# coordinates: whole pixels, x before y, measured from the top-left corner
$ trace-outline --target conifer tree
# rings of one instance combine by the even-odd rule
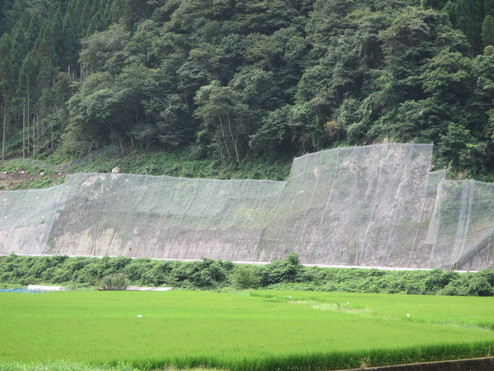
[[[5,14],[5,7],[4,0],[0,0],[0,34],[2,34],[4,32],[5,28],[4,22]]]
[[[484,47],[488,45],[494,45],[494,17],[488,14],[485,18],[482,27],[482,38],[484,45]]]
[[[64,40],[63,27],[63,23],[62,14],[59,8],[55,13],[48,28],[47,33],[47,37],[50,41],[53,46],[54,52],[53,64],[59,67],[63,68],[64,56],[65,52],[64,49],[65,44]]]
[[[30,50],[34,47],[34,45],[41,32],[42,28],[42,18],[40,14],[36,9],[32,14],[30,20],[28,28],[25,34],[26,38],[27,45],[25,49]]]
[[[27,44],[24,31],[21,23],[17,23],[17,24],[13,31],[11,41],[11,52],[13,73],[16,79],[18,80],[19,75],[22,63],[28,51],[27,48]]]
[[[63,57],[61,66],[63,70],[72,71],[73,74],[76,72],[79,50],[79,40],[78,40],[76,24],[72,15],[70,11],[68,11],[65,16],[63,22],[62,30],[63,40]]]
[[[10,102],[13,92],[13,78],[11,61],[10,50],[11,50],[10,35],[5,32],[0,39],[0,95],[2,118],[2,160],[4,160],[5,154],[5,146],[7,138],[7,135],[10,118]]]
[[[482,32],[486,15],[490,15],[494,16],[494,0],[449,0],[444,8],[445,12],[449,14],[451,20],[454,26],[462,30],[467,37],[471,44],[475,53],[479,54],[484,46]]]
[[[474,47],[477,49],[481,43],[481,34],[480,30],[483,18],[482,14],[483,12],[483,0],[458,0],[456,7],[457,26],[463,31]]]
[[[138,21],[149,16],[151,12],[151,7],[149,2],[145,0],[123,0],[123,23],[128,31],[134,33],[136,25]]]

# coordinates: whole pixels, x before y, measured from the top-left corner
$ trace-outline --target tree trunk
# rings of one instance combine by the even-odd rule
[[[40,140],[40,131],[41,131],[39,119],[39,110],[40,110],[39,106],[40,105],[36,106],[35,117],[35,144],[33,152],[33,155],[36,155],[36,151],[38,147]]]
[[[2,140],[2,161],[6,160],[5,159],[5,145],[6,135],[7,115],[7,100],[4,96],[3,113],[3,121]]]
[[[29,157],[30,151],[30,89],[29,78],[27,81],[27,154]]]
[[[53,154],[54,150],[54,140],[53,125],[53,121],[54,120],[50,119],[50,143],[51,151]],[[55,111],[55,109],[52,110]]]
[[[33,122],[32,121],[33,126],[32,139],[32,155],[35,156],[36,154],[36,148],[37,140],[36,142],[37,134],[37,124],[36,115],[34,115]]]
[[[25,151],[26,141],[25,137],[26,127],[26,108],[25,97],[23,100],[23,108],[22,127],[22,147],[23,161],[25,158]]]
[[[224,129],[223,122],[220,115],[218,115],[218,119],[219,119],[222,136],[228,156],[228,157],[232,157],[229,148],[228,143],[227,143]]]
[[[228,127],[229,129],[230,136],[234,145],[235,155],[236,153],[236,158],[237,162],[240,162],[239,152],[238,151],[237,144],[237,140],[234,138],[231,127],[231,122],[229,114],[227,114]]]

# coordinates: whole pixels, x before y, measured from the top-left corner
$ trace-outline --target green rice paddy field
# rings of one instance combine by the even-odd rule
[[[34,368],[56,362],[93,367],[153,369],[168,367],[206,367],[237,370],[304,369],[337,369],[433,360],[464,358],[490,355],[494,344],[494,298],[364,294],[270,291],[224,293],[173,290],[168,292],[59,292],[36,294],[0,293],[0,369],[22,369],[24,363]]]

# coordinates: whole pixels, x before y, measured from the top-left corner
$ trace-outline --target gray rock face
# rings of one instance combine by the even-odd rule
[[[328,265],[421,268],[481,269],[494,267],[491,251],[494,247],[494,185],[473,181],[453,182],[444,180],[444,172],[430,172],[432,144],[388,144],[336,149],[309,154],[295,159],[288,180],[284,182],[251,180],[213,180],[122,174],[118,172],[68,175],[63,185],[43,190],[13,191],[0,192],[0,254],[59,254],[93,256],[123,256],[165,259],[226,259],[235,261],[264,262],[283,258],[296,251],[302,263]]]

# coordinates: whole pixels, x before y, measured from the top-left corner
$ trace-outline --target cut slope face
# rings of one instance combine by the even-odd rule
[[[252,262],[264,262],[282,258],[295,251],[303,263],[326,265],[375,266],[386,267],[480,269],[494,266],[492,257],[494,221],[494,185],[472,181],[458,182],[444,181],[444,172],[430,172],[432,145],[416,144],[384,144],[362,147],[342,148],[314,153],[295,159],[287,182],[247,180],[214,180],[118,174],[70,174],[63,185],[43,190],[0,192],[3,209],[0,220],[0,253],[47,254],[148,257],[162,259],[193,259],[210,258]]]
[[[51,254],[97,255],[144,257],[164,259],[200,259],[204,257],[245,261],[253,260],[260,234],[271,217],[284,182],[244,180],[215,180],[116,174],[77,174],[67,177],[66,183],[71,189],[65,208],[59,212],[45,252]]]
[[[0,191],[0,254],[8,254],[12,253],[23,254],[40,254],[44,253],[53,223],[59,210],[64,208],[69,188],[65,184],[45,189],[16,191]]]
[[[429,229],[426,242],[433,247],[429,255],[428,265],[432,267],[440,266],[456,269],[471,269],[494,268],[494,184],[468,180],[464,181],[442,181],[438,188],[436,205]]]
[[[362,147],[342,148],[315,153],[295,159],[291,173],[281,197],[281,201],[274,219],[267,227],[261,240],[261,260],[270,260],[282,258],[292,251],[298,252],[302,261],[307,263],[320,264],[383,266],[412,266],[413,253],[423,241],[423,231],[420,226],[424,219],[425,194],[429,171],[432,146],[428,145],[405,144],[401,145],[388,144]]]

